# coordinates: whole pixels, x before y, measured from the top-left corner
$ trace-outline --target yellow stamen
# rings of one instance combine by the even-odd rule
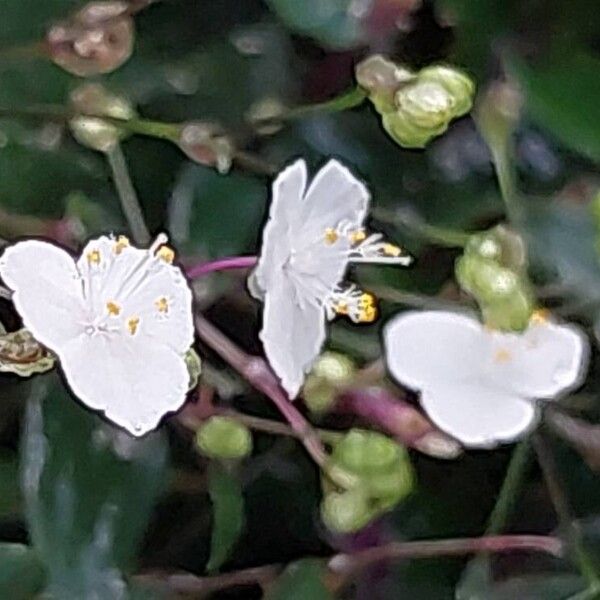
[[[360,297],[358,301],[359,314],[358,318],[359,322],[373,322],[377,317],[378,312],[376,304],[376,298],[371,294],[365,291]]]
[[[399,247],[389,243],[385,243],[383,247],[383,251],[386,256],[398,257],[399,256],[403,253],[402,249]]]
[[[356,244],[361,242],[365,240],[366,238],[366,233],[362,230],[357,230],[350,233],[349,236],[351,243]]]
[[[534,311],[533,312],[530,318],[530,324],[543,324],[549,322],[551,312],[547,309],[542,308]]]
[[[130,317],[127,321],[127,327],[131,335],[134,335],[137,331],[140,320],[139,317]]]
[[[117,239],[117,240],[113,247],[113,252],[117,255],[119,255],[123,250],[124,249],[130,245],[129,239],[125,236],[124,235],[120,235]]]
[[[327,228],[325,231],[325,242],[330,245],[334,244],[339,238],[339,236],[335,229],[331,228]]]
[[[174,263],[173,262],[175,257],[175,253],[173,249],[168,246],[164,245],[157,250],[156,255],[159,258],[170,264]]]
[[[168,313],[169,307],[167,299],[168,298],[162,297],[155,302],[155,305],[158,311],[162,313]]]
[[[106,307],[109,314],[114,316],[118,316],[121,312],[121,308],[118,304],[113,301],[110,301],[106,303]]]
[[[496,351],[496,352],[494,356],[494,362],[499,363],[505,363],[509,362],[512,358],[512,355],[507,349],[501,348]]]
[[[99,264],[101,259],[101,255],[99,251],[97,250],[93,250],[88,252],[86,256],[89,265],[90,264]]]

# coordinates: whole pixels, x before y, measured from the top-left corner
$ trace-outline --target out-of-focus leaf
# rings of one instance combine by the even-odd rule
[[[326,573],[325,564],[321,561],[313,559],[304,559],[289,565],[266,596],[267,600],[333,600],[333,596],[326,588],[324,582],[324,577]]]
[[[361,25],[357,11],[353,9],[353,0],[305,0],[301,2],[294,0],[268,0],[269,5],[289,28],[314,38],[328,47],[341,49],[357,45],[362,37]]]
[[[464,570],[461,578],[456,587],[455,594],[455,600],[484,600],[485,596],[484,594],[489,593],[491,582],[491,571],[489,558],[484,556],[480,556],[474,558],[468,563]]]
[[[267,194],[267,187],[254,177],[233,173],[221,175],[210,169],[194,165],[186,165],[180,173],[172,195],[169,201],[169,223],[168,228],[182,253],[195,254],[208,258],[253,251],[258,240]]]
[[[0,543],[0,597],[12,600],[29,600],[35,598],[43,590],[45,579],[45,574],[43,565],[34,551],[26,545],[8,543]]]
[[[481,590],[479,594],[468,597],[469,600],[564,600],[586,589],[586,582],[579,576],[572,574],[541,574],[528,576],[515,577],[493,585],[489,588]]]
[[[18,458],[16,454],[6,451],[0,453],[0,517],[12,515],[20,511],[21,497],[18,481],[19,469]]]
[[[238,539],[243,527],[244,519],[244,504],[241,487],[238,480],[215,462],[210,465],[209,478],[209,493],[213,506],[213,524],[210,556],[207,566],[207,570],[212,571],[217,570],[224,563]]]
[[[121,571],[131,566],[133,556],[164,478],[166,458],[166,449],[163,437],[157,434],[136,440],[102,421],[68,395],[54,375],[37,379],[27,407],[25,428],[22,443],[22,483],[28,523],[33,544],[48,572],[48,594],[63,598],[96,598],[100,600],[126,597],[126,586]]]
[[[534,121],[560,139],[565,145],[595,161],[600,161],[600,77],[600,60],[591,56],[574,52],[561,52],[559,60],[544,67],[531,67],[521,61],[513,60],[511,67],[525,94],[527,112]]]

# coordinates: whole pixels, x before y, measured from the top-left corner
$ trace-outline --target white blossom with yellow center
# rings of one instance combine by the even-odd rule
[[[63,249],[45,241],[27,240],[8,247],[0,258],[0,275],[7,286],[14,291],[13,302],[27,328],[39,342],[51,349],[58,357],[65,376],[74,394],[88,407],[103,412],[106,418],[138,437],[155,428],[166,413],[179,409],[185,400],[189,379],[184,357],[193,340],[192,297],[188,284],[180,269],[172,263],[174,252],[165,245],[167,237],[160,234],[149,249],[135,248],[123,235],[117,238],[105,236],[90,240],[77,262]]]
[[[257,267],[249,278],[249,288],[254,296],[264,301],[263,327],[260,335],[269,363],[281,380],[282,385],[292,399],[297,395],[306,374],[311,368],[325,340],[327,319],[340,313],[355,322],[373,322],[377,313],[373,296],[352,285],[344,285],[343,280],[349,263],[409,264],[411,260],[401,249],[382,240],[380,234],[366,235],[363,225],[370,197],[367,187],[336,160],[330,160],[316,175],[307,187],[307,167],[303,160],[298,160],[283,170],[274,181],[269,218],[263,232],[263,243]]]
[[[391,375],[401,384],[420,392],[421,404],[433,422],[442,430],[451,435],[468,447],[488,448],[517,439],[534,427],[538,418],[538,400],[552,400],[581,384],[587,368],[589,350],[587,339],[580,330],[571,325],[558,325],[544,316],[534,315],[527,329],[521,333],[506,333],[487,328],[474,318],[463,314],[440,311],[409,312],[401,314],[390,321],[384,329],[384,337],[386,360]]]

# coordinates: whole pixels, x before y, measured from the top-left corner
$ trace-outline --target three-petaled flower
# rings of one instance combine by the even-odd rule
[[[383,241],[380,234],[366,235],[364,226],[370,195],[365,185],[336,160],[330,160],[317,174],[307,188],[307,169],[304,160],[298,160],[281,172],[274,182],[269,219],[264,229],[261,253],[257,266],[249,280],[249,289],[254,296],[264,301],[263,326],[260,335],[269,362],[291,399],[297,395],[306,374],[313,364],[325,339],[327,318],[331,319],[337,314],[347,315],[353,322],[369,322],[375,319],[377,313],[373,295],[360,290],[354,285],[343,285],[343,279],[349,264],[364,262],[407,265],[411,259],[398,247]]]
[[[586,370],[589,350],[586,337],[575,326],[555,324],[542,314],[536,313],[524,333],[505,333],[489,329],[470,316],[444,311],[409,311],[394,318],[385,326],[384,339],[387,364],[391,374],[399,383],[420,392],[421,404],[434,423],[441,429],[469,447],[487,448],[519,438],[535,425],[539,414],[537,400],[550,400],[580,385]]]
[[[189,379],[184,356],[193,341],[192,296],[187,282],[179,268],[172,264],[174,253],[167,245],[167,237],[160,234],[149,249],[135,249],[123,235],[117,238],[105,236],[90,240],[77,262],[64,250],[48,242],[27,240],[7,248],[0,259],[0,274],[6,285],[14,291],[13,302],[27,328],[39,342],[51,349],[58,357],[65,376],[75,395],[90,408],[103,412],[107,418],[137,437],[155,428],[166,412],[178,410],[185,400]]]

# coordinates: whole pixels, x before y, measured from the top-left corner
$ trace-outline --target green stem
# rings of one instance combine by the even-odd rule
[[[561,486],[554,458],[542,435],[538,433],[534,437],[534,445],[539,464],[542,470],[549,494],[560,524],[571,545],[576,563],[582,575],[588,582],[590,589],[600,596],[600,575],[593,560],[589,555],[583,541],[581,531],[572,518],[568,501],[566,495]]]
[[[510,149],[511,148],[510,139],[503,142],[494,143],[490,145],[491,152],[501,194],[506,210],[506,214],[509,220],[517,227],[523,222],[523,212],[519,200],[516,185],[514,169],[510,157],[511,154]]]
[[[134,188],[130,178],[125,158],[118,142],[113,148],[106,153],[107,160],[111,168],[115,185],[117,189],[121,204],[124,213],[133,237],[136,243],[141,246],[147,246],[150,241],[150,234],[144,220],[143,213]]]
[[[490,515],[486,532],[487,535],[494,535],[500,533],[509,519],[514,507],[517,494],[523,482],[527,468],[530,462],[530,445],[529,440],[525,439],[518,444],[514,449],[508,466],[504,480],[495,505]]]
[[[376,208],[371,211],[372,216],[378,220],[389,223],[407,230],[413,235],[434,244],[452,248],[457,247],[464,247],[472,235],[463,231],[432,225],[424,222],[416,216],[400,213],[388,209]]]
[[[106,117],[100,117],[123,131],[134,134],[137,134],[166,140],[178,144],[183,126],[179,124],[162,122],[135,118],[128,120],[117,119]]]

